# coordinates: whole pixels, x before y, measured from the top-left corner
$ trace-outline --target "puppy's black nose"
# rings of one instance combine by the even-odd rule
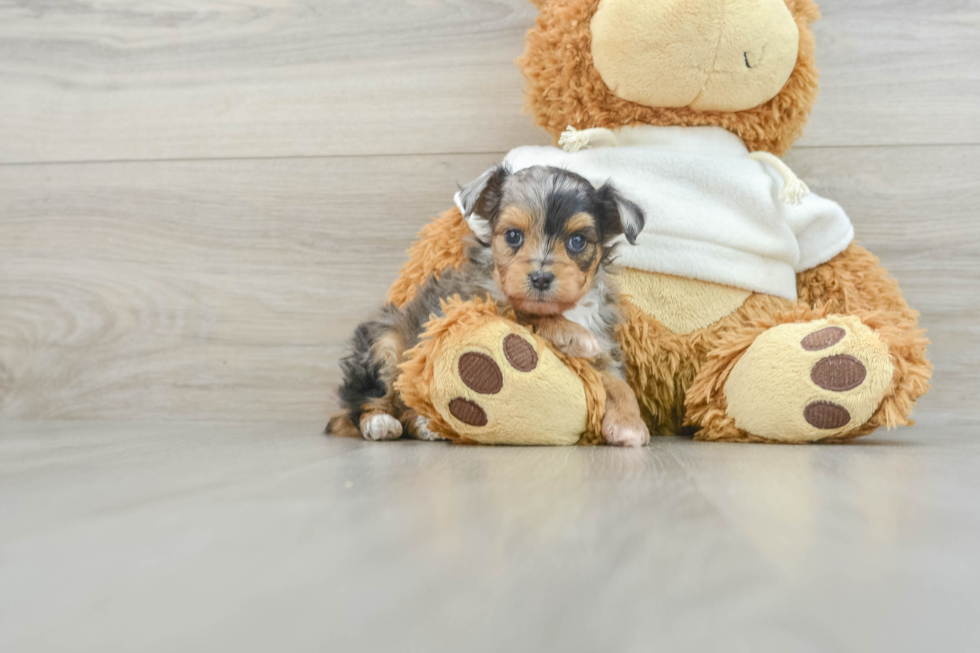
[[[552,284],[555,278],[554,274],[538,270],[532,273],[528,276],[534,288],[540,291],[548,290]]]

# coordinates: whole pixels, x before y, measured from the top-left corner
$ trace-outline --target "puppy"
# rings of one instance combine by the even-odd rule
[[[499,165],[459,191],[458,201],[475,234],[467,245],[467,261],[461,268],[430,277],[413,300],[401,308],[388,304],[375,319],[358,325],[352,341],[352,353],[341,361],[344,379],[339,392],[343,409],[330,420],[326,432],[377,440],[396,439],[404,434],[421,439],[437,439],[427,427],[427,420],[402,404],[393,387],[405,352],[416,345],[431,315],[442,315],[440,301],[458,294],[462,299],[489,298],[514,309],[519,321],[572,357],[589,358],[602,377],[607,396],[601,434],[609,445],[642,446],[650,439],[635,396],[625,380],[621,354],[614,331],[620,320],[619,296],[608,274],[615,250],[614,239],[622,234],[631,245],[644,226],[643,210],[620,195],[609,183],[597,189],[580,176],[559,168],[536,166],[514,173]]]

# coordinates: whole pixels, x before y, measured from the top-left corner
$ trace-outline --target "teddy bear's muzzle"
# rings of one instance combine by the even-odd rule
[[[764,103],[777,95],[789,78],[796,64],[800,36],[798,27],[784,0],[601,0],[591,22],[592,52],[595,67],[610,90],[620,98],[650,107],[688,107],[700,111],[743,111]]]

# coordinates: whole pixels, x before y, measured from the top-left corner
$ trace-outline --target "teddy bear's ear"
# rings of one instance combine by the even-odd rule
[[[536,6],[540,10],[544,8],[544,6],[555,0],[530,0],[530,2]]]

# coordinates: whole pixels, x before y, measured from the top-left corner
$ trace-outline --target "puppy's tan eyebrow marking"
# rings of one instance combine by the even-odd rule
[[[528,212],[516,206],[508,206],[503,210],[497,223],[496,230],[497,234],[513,229],[520,229],[526,234],[530,231],[533,224],[533,219]]]
[[[573,233],[581,230],[595,227],[595,218],[587,213],[581,212],[574,215],[567,221],[565,229],[566,233]]]

